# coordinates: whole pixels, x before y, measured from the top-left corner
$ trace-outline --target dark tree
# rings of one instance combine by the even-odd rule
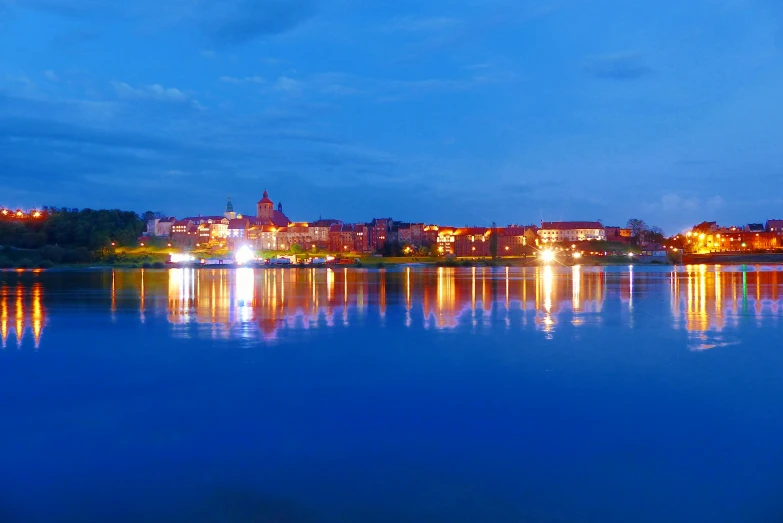
[[[644,233],[648,229],[646,224],[642,219],[633,218],[628,220],[626,228],[631,230],[631,237],[635,244],[638,244]]]
[[[498,230],[495,223],[493,221],[490,236],[490,245],[489,245],[491,257],[496,260],[498,253]]]

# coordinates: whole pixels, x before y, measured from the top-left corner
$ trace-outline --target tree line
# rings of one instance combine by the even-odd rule
[[[114,242],[120,245],[133,245],[145,229],[143,217],[132,211],[59,208],[49,208],[41,219],[16,220],[12,219],[0,220],[0,245],[7,254],[12,250],[37,250],[47,259],[54,262],[67,261],[89,261],[92,254],[108,247]]]

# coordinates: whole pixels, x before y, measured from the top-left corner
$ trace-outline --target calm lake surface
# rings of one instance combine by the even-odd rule
[[[452,522],[779,522],[783,515],[783,267],[693,267],[670,268],[471,268],[163,270],[56,272],[0,272],[0,522]]]

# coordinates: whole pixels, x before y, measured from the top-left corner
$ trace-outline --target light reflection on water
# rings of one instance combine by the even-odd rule
[[[660,293],[667,293],[672,329],[689,332],[689,349],[700,350],[735,344],[723,331],[736,328],[743,317],[754,317],[759,327],[765,321],[777,322],[782,310],[780,302],[783,274],[775,267],[728,267],[688,266],[668,269],[571,267],[567,268],[545,266],[525,268],[403,268],[396,270],[373,270],[346,268],[202,270],[194,269],[173,269],[166,271],[111,271],[108,289],[112,316],[135,300],[141,323],[150,315],[164,312],[177,337],[205,336],[207,330],[192,331],[191,326],[208,326],[208,335],[215,338],[276,339],[281,330],[327,328],[375,317],[385,326],[388,306],[399,304],[404,310],[403,325],[410,326],[417,320],[429,329],[488,326],[501,315],[505,328],[524,327],[531,323],[549,339],[556,335],[561,320],[575,327],[602,324],[607,305],[620,304],[627,327],[633,328],[639,304]],[[20,345],[29,332],[36,349],[47,324],[45,276],[38,272],[23,279],[19,273],[4,272],[0,284],[0,334],[3,349],[10,344]]]
[[[17,347],[21,347],[23,340],[28,334],[32,336],[34,347],[38,350],[46,321],[46,314],[42,299],[44,290],[40,282],[35,282],[28,286],[18,282],[12,286],[0,280],[0,340],[2,348],[6,348],[9,343],[9,337],[14,334]]]
[[[307,521],[321,523],[422,521],[778,521],[782,424],[779,413],[781,353],[777,340],[783,272],[774,267],[638,267],[590,267],[325,269],[156,270],[0,272],[0,396],[3,402],[0,431],[0,521]],[[275,518],[278,498],[318,514]],[[356,507],[352,518],[340,513]]]

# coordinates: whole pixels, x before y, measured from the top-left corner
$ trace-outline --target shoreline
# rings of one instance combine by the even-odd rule
[[[412,259],[356,258],[355,263],[325,264],[314,265],[306,264],[275,265],[257,264],[242,265],[232,264],[209,265],[195,264],[174,264],[143,266],[148,264],[122,263],[118,264],[84,263],[59,264],[49,267],[10,267],[0,268],[0,272],[45,271],[64,271],[126,269],[166,270],[175,268],[180,269],[188,268],[200,270],[209,269],[237,269],[242,268],[265,269],[324,269],[328,268],[375,269],[412,266],[455,268],[482,267],[496,268],[549,266],[556,267],[610,267],[614,266],[655,267],[667,267],[694,265],[783,265],[783,253],[767,253],[763,254],[735,255],[716,254],[698,255],[684,255],[680,261],[651,262],[615,257],[608,259],[584,258],[577,263],[573,260],[542,263],[538,258],[459,259],[446,261],[429,258]]]

